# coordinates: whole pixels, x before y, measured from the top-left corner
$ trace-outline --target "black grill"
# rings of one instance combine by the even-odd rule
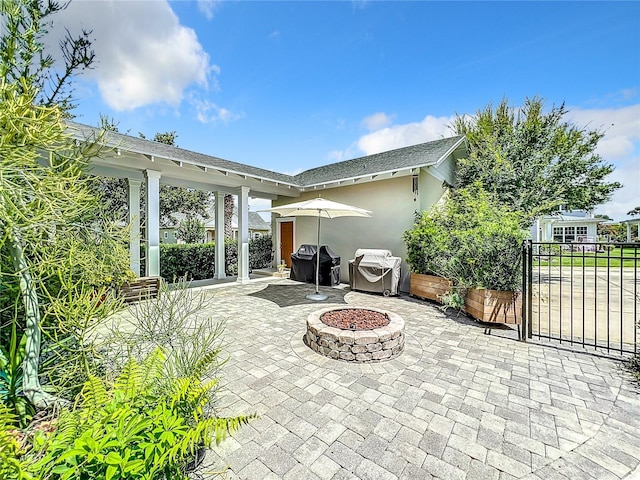
[[[296,253],[291,254],[291,269],[290,278],[297,281],[309,283],[315,283],[315,279],[317,259],[317,245],[304,244],[299,247]],[[333,286],[340,283],[340,256],[336,255],[327,245],[321,245],[320,250],[319,284],[326,286]]]

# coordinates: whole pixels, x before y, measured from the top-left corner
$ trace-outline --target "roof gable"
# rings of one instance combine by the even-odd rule
[[[301,186],[306,187],[324,183],[334,182],[363,176],[379,174],[391,171],[424,167],[437,164],[465,140],[463,136],[456,136],[401,148],[331,164],[304,171],[294,177],[295,181]]]

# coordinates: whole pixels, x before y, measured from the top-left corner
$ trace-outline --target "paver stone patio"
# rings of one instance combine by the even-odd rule
[[[268,298],[253,294],[271,285],[299,285],[302,299],[308,286],[283,279],[204,289],[210,301],[206,314],[226,321],[226,352],[231,357],[223,369],[224,392],[219,396],[222,416],[256,412],[261,416],[209,452],[200,476],[214,479],[214,472],[228,467],[224,478],[256,480],[277,479],[444,479],[605,479],[640,478],[640,395],[619,362],[598,356],[517,341],[513,330],[484,335],[482,326],[463,316],[447,315],[431,304],[404,296],[392,298],[354,292],[332,297],[351,305],[386,309],[402,315],[406,325],[406,352],[391,361],[371,364],[349,364],[318,355],[305,346],[302,340],[308,313],[332,305],[328,302],[298,304],[290,298]],[[272,288],[274,295],[293,295],[289,288]]]

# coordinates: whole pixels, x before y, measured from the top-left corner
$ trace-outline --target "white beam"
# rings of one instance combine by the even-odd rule
[[[146,170],[146,246],[146,276],[159,276],[160,272],[160,251],[159,247],[160,233],[159,216],[160,218],[159,205],[159,188],[161,173],[157,171],[150,170]]]

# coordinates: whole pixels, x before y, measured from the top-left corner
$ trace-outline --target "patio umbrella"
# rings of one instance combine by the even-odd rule
[[[312,300],[320,301],[328,299],[327,295],[319,292],[320,234],[320,218],[327,218],[329,219],[346,216],[359,217],[371,217],[370,211],[353,206],[331,201],[320,197],[310,200],[284,205],[265,210],[266,211],[279,214],[282,216],[304,216],[317,217],[318,221],[317,229],[316,268],[315,276],[316,284],[316,288],[315,293],[307,294],[306,298]]]

